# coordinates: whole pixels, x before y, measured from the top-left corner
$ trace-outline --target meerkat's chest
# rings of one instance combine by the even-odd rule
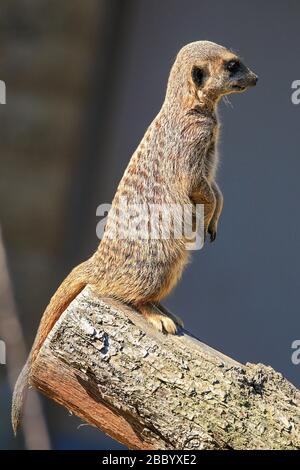
[[[216,123],[212,130],[211,138],[209,143],[207,149],[204,160],[204,165],[205,175],[209,181],[214,180],[219,160],[218,153],[218,149],[219,129],[219,125]]]

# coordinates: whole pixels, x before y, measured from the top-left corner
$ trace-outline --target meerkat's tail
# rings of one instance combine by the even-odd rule
[[[83,289],[89,283],[92,270],[92,257],[75,268],[71,272],[62,283],[51,299],[43,315],[33,346],[27,361],[22,370],[18,378],[13,392],[11,416],[12,425],[15,435],[21,422],[23,405],[26,398],[26,394],[28,387],[31,365],[36,358],[41,347],[52,328],[64,311],[72,301]]]
[[[23,405],[25,401],[28,387],[30,365],[29,362],[29,357],[18,377],[17,381],[15,385],[12,399],[12,403],[11,418],[13,430],[15,435],[16,435],[22,416]]]

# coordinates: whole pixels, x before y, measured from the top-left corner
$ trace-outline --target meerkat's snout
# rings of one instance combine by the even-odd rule
[[[242,92],[251,87],[255,86],[258,80],[258,76],[242,63],[239,58],[234,58],[224,63],[224,65],[228,75],[229,80],[228,83],[229,87],[227,92],[230,93],[238,92]]]
[[[251,87],[256,86],[258,80],[258,76],[248,69],[248,73],[245,80],[246,87]]]
[[[258,80],[258,76],[251,72],[253,76],[251,81],[252,85],[252,86],[256,86]]]

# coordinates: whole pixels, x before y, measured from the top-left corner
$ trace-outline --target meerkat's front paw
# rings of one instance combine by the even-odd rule
[[[210,228],[209,227],[208,232],[210,236],[210,242],[214,242],[216,239],[217,234],[217,230],[214,228]]]
[[[214,242],[216,240],[217,232],[217,225],[215,223],[211,222],[209,226],[207,231],[210,236],[210,242]]]

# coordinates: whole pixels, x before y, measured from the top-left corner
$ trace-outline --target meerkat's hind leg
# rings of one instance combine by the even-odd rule
[[[155,329],[163,333],[176,334],[179,324],[175,320],[175,318],[168,315],[164,313],[160,310],[156,304],[152,303],[148,303],[141,305],[137,306],[138,311],[142,314],[147,321],[154,326]]]
[[[168,316],[181,328],[185,327],[184,326],[183,320],[179,317],[173,313],[172,313],[165,307],[162,304],[158,303],[153,304],[164,314]]]

